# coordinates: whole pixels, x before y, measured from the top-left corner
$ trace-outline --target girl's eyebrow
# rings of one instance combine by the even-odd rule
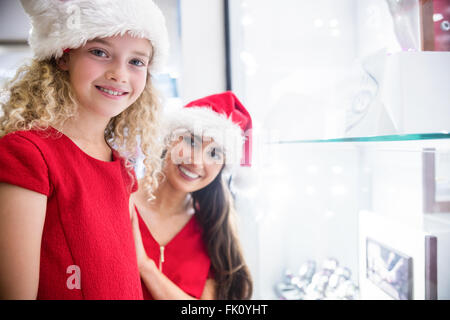
[[[132,54],[136,55],[150,59],[150,54],[148,54],[138,51],[133,51]]]
[[[101,39],[94,39],[89,41],[90,43],[95,42],[100,43],[106,45],[110,47],[112,47],[112,46],[109,41],[99,38]]]
[[[90,41],[91,43],[94,42],[100,43],[109,47],[112,47],[111,43],[109,41],[99,38],[101,39],[95,39]],[[138,51],[133,51],[132,54],[137,55],[150,59],[150,55],[149,53],[145,53]]]

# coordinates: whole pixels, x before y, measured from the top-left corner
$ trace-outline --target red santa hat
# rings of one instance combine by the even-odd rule
[[[150,40],[153,48],[153,54],[152,61],[149,67],[149,71],[160,71],[168,55],[169,47],[168,34],[164,16],[153,0],[21,0],[22,5],[30,18],[32,27],[30,31],[28,42],[37,60],[45,60],[54,57],[59,59],[67,49],[75,49],[85,45],[87,41],[97,38],[104,38],[129,33],[131,36]]]
[[[168,113],[164,116],[164,127],[166,130],[166,136],[172,135],[180,130],[187,130],[196,135],[212,138],[218,144],[222,147],[225,155],[225,165],[229,168],[237,164],[244,166],[251,166],[252,138],[252,121],[249,113],[235,95],[230,91],[208,96],[188,103],[184,108]]]

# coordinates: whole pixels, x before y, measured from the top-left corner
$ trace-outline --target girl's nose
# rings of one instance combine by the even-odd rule
[[[127,82],[126,77],[126,71],[124,70],[125,68],[120,64],[117,63],[113,65],[106,71],[105,76],[108,80],[112,80],[121,83],[125,83]]]

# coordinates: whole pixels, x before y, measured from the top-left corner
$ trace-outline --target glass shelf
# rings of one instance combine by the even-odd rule
[[[348,137],[328,139],[319,139],[297,140],[282,140],[274,142],[270,142],[270,144],[289,144],[312,143],[335,143],[337,142],[341,143],[346,142],[370,142],[405,141],[412,141],[433,140],[450,139],[450,133],[417,133],[415,134],[408,134],[386,135],[377,136],[355,137]]]

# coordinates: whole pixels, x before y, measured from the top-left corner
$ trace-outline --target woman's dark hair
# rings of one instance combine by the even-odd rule
[[[234,217],[235,213],[231,194],[225,182],[222,177],[222,170],[215,179],[206,187],[192,193],[192,197],[197,219],[203,230],[203,240],[207,247],[208,253],[211,260],[212,275],[216,283],[216,299],[221,300],[242,300],[251,298],[253,289],[253,284],[249,270],[244,260],[241,247],[237,236],[234,224]]]

